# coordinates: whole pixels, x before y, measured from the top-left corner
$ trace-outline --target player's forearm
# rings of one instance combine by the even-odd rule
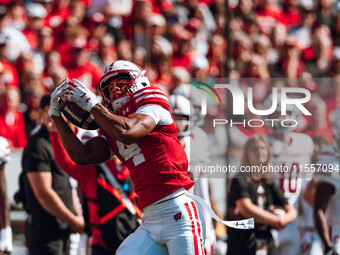
[[[95,118],[98,124],[113,138],[125,144],[129,144],[133,143],[136,138],[131,131],[135,123],[132,119],[112,114],[112,113],[101,104],[97,104],[92,108],[91,112]]]
[[[63,145],[67,153],[74,162],[77,163],[82,159],[88,154],[84,145],[73,132],[66,122],[60,117],[53,116],[52,118],[56,126],[58,134]]]
[[[332,245],[332,243],[329,234],[329,230],[326,218],[322,209],[316,209],[318,210],[314,210],[314,219],[315,227],[323,244],[324,247],[328,247]]]

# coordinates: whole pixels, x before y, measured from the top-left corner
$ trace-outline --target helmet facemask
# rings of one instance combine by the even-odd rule
[[[122,60],[118,60],[107,66],[104,71],[103,75],[100,81],[99,87],[104,103],[109,109],[113,109],[112,103],[121,97],[130,95],[143,88],[150,86],[150,82],[146,76],[144,75],[146,71],[141,68],[137,65],[131,62]],[[115,93],[119,91],[122,91],[122,88],[124,93]],[[121,81],[123,78],[126,80]],[[112,96],[113,92],[115,96]]]
[[[117,86],[121,89],[125,84],[127,87],[127,91],[130,91],[132,86],[134,86],[134,81],[133,83],[132,79],[128,73],[118,73],[114,75],[112,75],[105,80],[100,81],[100,91],[104,100],[105,104],[109,104],[114,100],[118,99],[120,97],[117,93],[111,101],[110,93],[113,91],[112,90],[116,91],[118,90]],[[121,79],[125,79],[127,81],[120,81]]]

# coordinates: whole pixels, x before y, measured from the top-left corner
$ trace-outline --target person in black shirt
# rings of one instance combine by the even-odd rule
[[[241,254],[244,255],[253,255],[261,253],[271,255],[276,253],[273,238],[270,231],[270,228],[281,229],[291,222],[297,217],[297,213],[294,207],[288,204],[279,188],[272,179],[262,175],[262,173],[248,172],[243,174],[239,174],[231,181],[230,190],[228,194],[228,218],[231,220],[253,217],[255,221],[255,226],[254,230],[242,231],[235,229],[228,229],[228,246],[227,255]],[[244,152],[240,169],[244,171],[245,167],[258,166],[268,166],[270,158],[270,151],[268,143],[265,137],[261,135],[256,135],[248,139],[244,147]],[[273,206],[278,206],[282,207],[281,213],[272,210]]]
[[[71,229],[76,232],[84,232],[84,221],[81,215],[78,216],[74,214],[74,210],[71,189],[68,176],[58,165],[55,160],[49,137],[48,126],[53,124],[48,112],[50,101],[50,95],[48,94],[41,99],[40,108],[41,108],[42,124],[39,130],[30,138],[28,143],[24,150],[22,160],[23,175],[22,179],[24,195],[24,208],[28,213],[28,217],[25,223],[25,236],[30,255],[64,255],[68,254],[69,248],[69,238]]]

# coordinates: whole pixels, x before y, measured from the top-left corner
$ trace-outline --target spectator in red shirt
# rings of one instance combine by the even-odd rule
[[[225,74],[226,56],[227,43],[225,39],[222,35],[216,34],[214,34],[211,39],[210,43],[210,47],[208,55],[209,65],[209,76],[213,77],[220,78],[226,77]]]
[[[301,59],[301,51],[296,45],[296,41],[291,39],[287,39],[283,48],[283,53],[280,67],[281,65],[282,74],[284,77],[291,78],[296,78],[300,77],[303,72],[305,71],[305,66],[302,60]]]
[[[54,89],[55,85],[60,83],[64,78],[68,76],[68,74],[67,70],[61,63],[61,57],[59,52],[55,50],[50,50],[52,51],[47,52],[45,56],[45,60],[44,62],[45,64],[43,74],[43,81],[44,91],[47,92],[51,91]]]
[[[102,74],[102,70],[100,66],[93,62],[89,60],[90,54],[89,44],[84,45],[74,46],[71,49],[71,53],[74,57],[74,60],[66,66],[68,71],[69,78],[75,78],[82,82],[85,86],[95,92],[100,79]]]
[[[54,41],[53,32],[52,28],[48,27],[44,27],[39,30],[38,31],[37,35],[38,40],[38,44],[37,48],[33,51],[33,58],[35,69],[36,67],[37,72],[42,73],[44,69],[45,63],[45,57],[46,53],[52,50]]]
[[[256,13],[256,19],[259,25],[262,32],[268,35],[270,34],[272,29],[275,25],[277,22],[281,22],[282,18],[282,11],[278,8],[272,5],[270,0],[258,0],[256,8],[255,7]]]
[[[30,3],[32,4],[27,5],[27,15],[28,19],[27,22],[27,26],[23,31],[23,33],[27,39],[31,47],[31,49],[35,49],[37,48],[39,43],[38,40],[38,32],[44,25],[44,21],[42,20],[46,17],[47,13],[46,9],[42,6],[42,5],[34,3]]]
[[[190,69],[192,48],[191,42],[185,39],[177,41],[177,45],[178,49],[174,54],[172,60],[172,66],[175,67],[180,66],[185,68],[188,70]]]
[[[68,17],[70,13],[68,7],[70,3],[70,0],[61,0],[57,1],[49,0],[36,0],[34,1],[38,2],[44,6],[48,13],[44,20],[44,24],[53,28],[55,28],[62,24]]]
[[[289,29],[300,24],[301,16],[300,18],[299,3],[300,5],[299,0],[284,0],[283,5],[283,9],[281,21],[285,26],[286,24],[287,29]]]
[[[7,37],[2,33],[0,33],[0,71],[3,75],[2,80],[6,85],[7,86],[11,86],[18,87],[19,85],[19,79],[17,70],[15,66],[8,61],[5,57],[6,48],[7,44]]]
[[[61,60],[62,60],[62,64],[67,67],[67,65],[74,61],[74,57],[70,51],[72,47],[82,47],[87,44],[88,39],[89,35],[89,31],[83,26],[81,25],[77,25],[75,26],[68,26],[63,33],[64,33],[62,37],[63,37],[65,41],[61,44],[55,47],[56,50],[63,56]]]
[[[58,47],[66,42],[67,43],[69,43],[69,38],[64,38],[67,37],[67,31],[74,29],[76,30],[79,29],[84,29],[88,30],[85,27],[83,28],[85,19],[85,6],[83,2],[79,1],[72,1],[69,6],[68,8],[69,12],[69,14],[66,20],[57,27],[54,30],[55,46]],[[87,30],[87,37],[89,36],[89,32]]]
[[[25,130],[24,117],[22,113],[18,109],[20,102],[20,92],[18,88],[14,87],[8,87],[4,96],[1,101],[0,112],[0,136],[6,137],[11,147],[22,148],[26,145],[27,141]]]

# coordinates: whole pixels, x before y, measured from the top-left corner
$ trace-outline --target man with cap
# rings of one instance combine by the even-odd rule
[[[58,166],[54,156],[49,137],[48,129],[53,123],[48,113],[50,101],[50,95],[48,94],[42,97],[40,105],[40,115],[42,119],[42,124],[38,130],[33,134],[24,150],[22,160],[23,173],[20,190],[22,189],[24,196],[23,201],[24,207],[28,214],[28,217],[25,223],[25,236],[30,255],[66,255],[69,251],[69,238],[71,229],[75,232],[84,232],[84,221],[82,215],[75,215],[70,184],[68,175]]]
[[[44,7],[43,5],[36,3],[31,3],[26,6],[28,20],[27,22],[27,26],[23,31],[23,33],[27,39],[31,47],[31,49],[36,49],[38,46],[38,32],[43,28],[44,24],[44,19],[47,15],[47,11]]]

